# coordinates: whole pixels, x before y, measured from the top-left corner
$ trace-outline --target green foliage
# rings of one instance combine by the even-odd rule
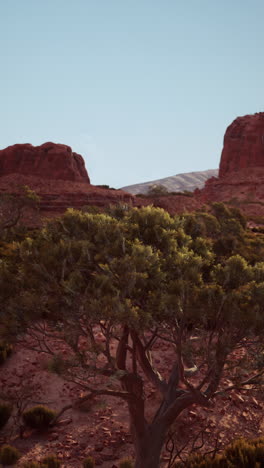
[[[57,413],[53,410],[42,405],[38,405],[27,410],[23,413],[23,420],[26,425],[32,428],[42,430],[47,429],[52,421],[55,417]]]
[[[59,375],[63,374],[66,365],[65,361],[61,355],[56,353],[48,363],[47,365],[47,369],[51,372],[56,374]]]
[[[85,213],[88,213],[97,214],[102,212],[102,208],[101,210],[98,206],[92,205],[84,205],[83,207],[82,205],[81,211]]]
[[[160,184],[152,184],[148,189],[147,195],[152,196],[160,196],[167,195],[168,193],[168,189],[164,186]]]
[[[219,235],[221,227],[219,222],[216,217],[211,214],[203,212],[198,212],[194,214],[190,213],[184,214],[182,218],[183,220],[183,227],[186,233],[186,234],[190,235],[194,239],[198,237],[206,237],[215,238]]]
[[[57,455],[48,455],[43,459],[41,463],[41,467],[46,468],[58,468],[61,466],[61,462],[59,460],[56,456]]]
[[[222,236],[222,237],[216,240],[214,244],[214,250],[215,254],[219,257],[227,256],[230,255],[237,250],[238,250],[238,240],[234,237]]]
[[[105,184],[100,184],[102,185],[97,185],[97,187],[108,189],[109,189],[109,185]]]
[[[20,455],[17,449],[16,448],[9,445],[3,445],[0,450],[0,463],[4,465],[11,465],[15,464],[18,460],[20,456]]]
[[[248,233],[246,230],[246,219],[238,209],[233,207],[230,207],[222,203],[213,203],[210,209],[212,213],[208,213],[204,211],[198,211],[195,213],[187,213],[182,216],[183,227],[186,233],[194,239],[199,237],[208,238],[211,240],[214,253],[219,259],[236,254],[240,254],[250,261],[252,258],[252,249],[248,241]],[[256,241],[251,238],[252,246]],[[256,251],[256,259],[257,257],[257,249]]]
[[[118,189],[108,186],[110,185],[104,184],[100,184],[102,185],[97,185],[97,187],[105,189],[113,190],[117,190]]]
[[[12,411],[12,407],[10,404],[2,402],[0,402],[0,429],[2,429],[8,421],[11,415]]]
[[[170,196],[174,195],[178,196],[177,195],[189,197],[193,197],[194,195],[194,193],[190,191],[186,190],[182,191],[178,191],[178,192],[173,191],[169,191],[168,194]]]
[[[247,468],[255,467],[259,467],[258,463],[264,463],[264,438],[258,438],[260,439],[249,440],[243,439],[236,441],[228,447],[225,451],[224,458],[231,462],[231,466],[239,466]]]
[[[173,468],[179,468],[183,467],[190,468],[263,468],[264,454],[264,438],[250,440],[242,439],[235,441],[225,449],[223,453],[213,458],[207,456],[197,455],[184,462],[184,465],[177,463]]]
[[[144,380],[150,379],[159,390],[161,385],[163,395],[168,384],[172,391],[167,395],[175,402],[180,394],[185,404],[204,404],[216,396],[223,375],[236,386],[244,379],[245,373],[237,359],[236,365],[229,366],[229,355],[249,341],[245,351],[247,358],[247,376],[259,369],[264,345],[257,339],[264,330],[264,263],[250,263],[236,250],[216,255],[215,244],[222,236],[222,228],[226,229],[226,235],[235,238],[238,232],[239,242],[234,249],[245,248],[246,244],[242,223],[231,209],[221,206],[215,208],[216,215],[204,213],[173,217],[161,209],[148,206],[141,209],[119,206],[103,214],[81,212],[70,209],[61,217],[51,221],[33,238],[28,238],[20,243],[18,257],[14,263],[5,260],[0,285],[4,295],[12,276],[15,280],[15,293],[4,296],[8,318],[16,317],[21,329],[43,318],[48,324],[72,350],[71,374],[91,388],[91,392],[117,392],[117,386],[122,379],[122,392],[117,394],[123,398],[124,388],[136,403],[128,407],[131,412],[144,412],[140,405],[134,409],[144,392]],[[175,352],[174,374],[164,381],[149,353],[157,338],[171,344]],[[168,425],[174,421],[175,414],[165,397],[157,413],[157,420],[164,415]],[[135,375],[127,373],[131,368],[126,359],[132,349],[137,350],[133,355]],[[192,376],[195,371],[197,376],[195,396],[189,389],[193,385]],[[42,418],[33,416],[34,427],[42,426]],[[96,377],[99,373],[103,385],[97,388]],[[47,428],[55,414],[45,422]],[[143,374],[136,372],[140,365],[143,370]],[[179,370],[179,362],[183,362],[184,368]],[[203,362],[202,375],[198,366]],[[185,385],[184,376],[191,381]],[[193,340],[190,331],[195,331]]]
[[[125,218],[128,213],[131,209],[131,207],[129,204],[120,202],[117,204],[111,204],[105,211],[108,215],[118,220],[121,220]]]
[[[4,341],[0,342],[0,365],[4,363],[6,360],[12,353],[13,348],[11,344],[6,342],[7,341]]]
[[[38,206],[40,200],[36,193],[27,186],[23,186],[19,188],[17,195],[5,193],[0,194],[0,238],[4,239],[8,239],[11,231],[16,229],[24,213],[32,210],[36,210]]]
[[[119,468],[133,468],[134,466],[134,464],[131,458],[123,458],[119,463]]]
[[[149,198],[157,196],[165,196],[163,195],[172,196],[178,196],[193,197],[194,193],[190,191],[186,190],[182,191],[170,191],[165,187],[161,185],[157,186],[154,186],[154,189],[153,188],[149,188],[147,193],[138,193],[133,196],[135,196],[141,198]],[[154,194],[153,191],[153,189],[154,190]]]
[[[92,457],[87,457],[87,458],[83,460],[83,468],[94,468],[95,464],[94,458]]]

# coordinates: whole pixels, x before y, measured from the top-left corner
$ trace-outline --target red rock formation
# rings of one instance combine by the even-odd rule
[[[200,208],[205,204],[209,204],[217,201],[230,203],[238,207],[246,214],[252,216],[260,215],[264,216],[264,112],[236,118],[231,125],[227,128],[224,139],[224,145],[220,163],[219,178],[213,177],[206,181],[204,189],[196,189],[194,193],[194,197],[187,199],[181,196],[169,196],[151,200],[154,205],[163,207],[173,214],[185,211],[193,211]],[[143,205],[150,202],[142,202]]]
[[[233,172],[237,172],[245,168],[260,167],[264,167],[264,112],[236,118],[228,128],[227,128],[224,139],[224,147],[222,153],[219,172],[219,177],[221,178]]]
[[[82,156],[73,152],[69,146],[51,143],[46,143],[40,146],[36,147],[29,144],[19,144],[12,146],[0,151],[0,193],[8,192],[19,196],[22,186],[26,185],[36,192],[40,198],[40,202],[39,206],[40,218],[36,218],[35,214],[31,221],[26,220],[27,224],[32,225],[39,225],[41,217],[48,217],[61,214],[68,208],[74,208],[79,209],[85,206],[92,205],[103,208],[111,204],[124,203],[134,205],[134,196],[121,190],[113,190],[101,188],[91,185]]]
[[[21,174],[41,177],[43,179],[52,179],[69,181],[90,183],[83,158],[78,154],[73,152],[69,146],[47,142],[39,146],[34,147],[30,144],[16,144],[0,151],[0,177],[10,174]]]
[[[195,191],[195,198],[202,203],[208,203],[216,201],[228,202],[238,207],[247,215],[253,216],[264,215],[264,112],[236,118],[231,125],[227,128],[224,139],[224,145],[220,163],[219,178],[212,178],[206,181],[204,189]]]
[[[209,203],[216,201],[231,202],[245,213],[251,215],[264,215],[264,112],[237,118],[228,128],[224,138],[224,146],[221,157],[219,178],[213,177],[206,182],[204,189],[195,191],[193,198],[180,195],[152,198],[148,199],[136,197],[121,190],[112,190],[91,186],[82,157],[73,152],[69,146],[47,143],[35,148],[31,145],[15,145],[0,151],[0,192],[6,192],[17,193],[17,187],[27,185],[41,197],[40,209],[43,216],[50,216],[62,213],[69,207],[80,208],[86,205],[94,205],[102,208],[110,204],[127,203],[133,206],[143,206],[149,204],[162,207],[173,214],[185,211],[194,211]]]

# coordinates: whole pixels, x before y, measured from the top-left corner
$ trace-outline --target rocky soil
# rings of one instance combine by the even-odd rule
[[[133,455],[133,446],[129,428],[127,409],[123,402],[113,398],[100,398],[93,404],[68,410],[62,415],[57,425],[42,434],[28,429],[24,432],[23,438],[19,438],[19,424],[14,415],[0,434],[0,443],[10,443],[18,448],[22,454],[18,467],[28,460],[40,460],[45,454],[56,453],[61,460],[63,468],[81,468],[83,459],[90,454],[96,459],[96,465],[105,468],[116,468],[121,457]],[[167,468],[170,455],[169,450],[179,450],[186,445],[183,454],[190,451],[196,437],[195,446],[203,444],[206,451],[223,447],[233,439],[241,436],[250,438],[264,435],[264,398],[262,393],[246,389],[219,396],[213,408],[202,408],[194,406],[184,412],[173,427],[172,436],[167,448],[163,453],[162,466]],[[16,346],[13,354],[0,369],[0,388],[2,393],[13,399],[19,405],[30,406],[38,404],[44,404],[58,411],[82,395],[82,390],[75,384],[64,380],[62,376],[51,372],[51,359],[49,355],[28,349],[34,344],[33,338],[28,337]],[[153,353],[154,361],[160,372],[166,375],[171,366],[172,356],[167,343],[157,343]],[[151,417],[160,399],[155,389],[148,385],[146,391],[148,412],[147,416]],[[59,353],[66,356],[70,352],[63,343],[49,343]],[[104,337],[99,334],[97,338],[103,341]],[[240,356],[233,355],[234,362]],[[228,385],[228,378],[223,382]]]

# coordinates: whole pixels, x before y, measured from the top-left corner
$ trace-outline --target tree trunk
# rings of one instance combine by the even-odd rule
[[[135,452],[136,457],[135,464],[135,468],[159,468],[160,464],[160,457],[166,434],[165,428],[161,425],[158,427],[152,425],[146,429],[145,434],[140,436],[139,434],[135,436]]]

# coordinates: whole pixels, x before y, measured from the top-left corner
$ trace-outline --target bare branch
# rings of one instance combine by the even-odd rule
[[[228,392],[234,389],[238,389],[246,385],[252,385],[259,384],[259,382],[257,380],[264,375],[264,369],[258,373],[250,378],[246,380],[241,382],[227,387],[222,390],[218,391],[219,392],[214,393],[213,397],[214,397],[225,392]]]
[[[163,395],[165,395],[167,388],[167,383],[162,378],[158,371],[154,370],[146,353],[144,346],[139,338],[138,334],[133,330],[130,331],[132,340],[135,345],[138,360],[140,364],[142,369],[146,376],[153,384],[159,391]]]

